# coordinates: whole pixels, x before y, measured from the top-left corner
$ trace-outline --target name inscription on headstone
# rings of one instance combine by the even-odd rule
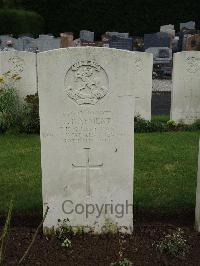
[[[102,142],[109,142],[114,135],[114,131],[111,111],[107,110],[81,110],[77,112],[71,112],[64,114],[65,118],[65,137],[66,135],[65,142],[68,143],[81,143]]]

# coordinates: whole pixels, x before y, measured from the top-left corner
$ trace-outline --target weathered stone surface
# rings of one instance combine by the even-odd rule
[[[195,121],[200,118],[200,52],[192,51],[190,52],[183,52],[175,54],[174,58],[173,79],[172,99],[171,114],[171,119],[175,121],[182,121],[185,123],[191,123]]]
[[[49,206],[49,212],[43,228],[57,227],[57,220],[69,219],[69,223],[73,226],[82,226],[91,228],[96,232],[101,232],[110,224],[112,228],[117,227],[128,232],[132,230],[133,214],[131,205],[133,201],[133,165],[134,159],[133,155],[134,149],[133,145],[134,125],[134,96],[137,86],[141,85],[150,71],[146,70],[146,61],[150,69],[151,55],[144,53],[144,60],[135,53],[113,49],[89,47],[85,48],[72,48],[50,51],[38,54],[38,71],[40,107],[42,164],[43,182],[43,198],[44,210]]]

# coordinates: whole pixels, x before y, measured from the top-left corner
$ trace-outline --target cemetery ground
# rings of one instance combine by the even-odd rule
[[[61,247],[60,241],[55,237],[44,237],[41,231],[37,236],[29,254],[23,265],[107,265],[118,260],[121,254],[135,265],[199,265],[200,259],[200,235],[194,231],[194,219],[195,197],[199,132],[167,132],[165,133],[153,133],[135,134],[135,171],[134,194],[134,232],[129,237],[110,233],[99,236],[95,236],[80,233],[75,235],[69,234],[68,236],[71,242],[71,247]],[[41,172],[40,159],[40,141],[38,135],[13,134],[9,133],[0,136],[0,167],[1,171],[0,186],[0,224],[2,229],[11,197],[14,195],[14,206],[11,228],[9,233],[5,257],[5,265],[17,265],[19,260],[29,245],[36,229],[42,218]]]

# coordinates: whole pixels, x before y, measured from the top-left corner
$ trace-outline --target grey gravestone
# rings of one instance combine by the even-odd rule
[[[115,37],[124,38],[129,38],[129,33],[125,33],[115,32],[106,32],[106,35],[110,37],[117,36]]]
[[[190,22],[180,23],[180,30],[184,29],[182,28],[191,29],[195,29],[195,22],[193,21],[188,21]]]
[[[150,47],[170,47],[170,37],[168,33],[162,32],[158,32],[160,33],[149,34],[145,34],[144,37],[144,48],[145,50],[149,48]]]
[[[85,41],[94,42],[94,32],[89,31],[85,30],[81,30],[80,33],[80,39]]]
[[[40,52],[56,49],[60,48],[60,38],[54,38],[53,36],[47,35],[40,35],[38,39],[36,39],[37,47],[39,52]]]
[[[34,38],[26,37],[25,36],[20,38],[19,38],[16,43],[15,45],[15,49],[17,50],[24,51],[36,52],[37,48],[37,44],[35,39]]]
[[[110,48],[114,48],[119,49],[132,51],[133,49],[133,38],[121,38],[114,36],[109,40],[109,46]]]

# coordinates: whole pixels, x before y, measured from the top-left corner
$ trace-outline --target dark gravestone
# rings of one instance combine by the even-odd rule
[[[159,49],[158,57],[161,58],[169,58],[170,56],[169,50],[163,49]]]
[[[170,40],[171,42],[169,34],[164,32],[157,32],[159,33],[149,34],[145,34],[144,37],[144,48],[145,50],[149,48],[150,47],[170,47]]]
[[[110,38],[109,42],[109,46],[110,48],[114,48],[119,49],[132,51],[133,49],[133,38],[121,38],[114,36],[111,38]]]
[[[167,91],[155,91],[157,92],[152,92],[151,114],[154,115],[170,115],[171,103],[171,92]]]

